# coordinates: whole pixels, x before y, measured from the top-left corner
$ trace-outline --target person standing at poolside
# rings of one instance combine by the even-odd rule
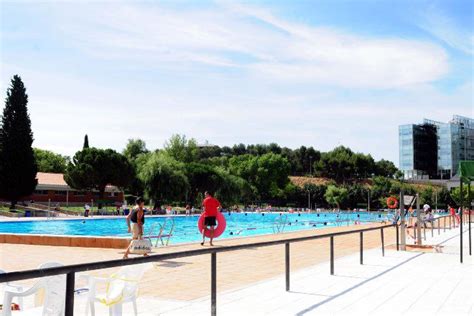
[[[89,204],[86,203],[84,207],[84,217],[88,217],[89,216],[90,208]]]
[[[128,258],[133,241],[134,240],[139,240],[143,239],[143,231],[144,233],[143,227],[145,223],[145,219],[144,204],[145,202],[143,198],[140,197],[136,199],[136,205],[133,209],[128,215],[126,219],[127,224],[129,233],[132,233],[132,241],[126,250],[123,258],[125,259]],[[144,256],[148,256],[145,253]]]
[[[203,240],[201,245],[204,245],[205,241],[205,232],[208,226],[210,229],[210,245],[213,246],[214,228],[215,230],[217,213],[221,206],[219,201],[212,196],[207,190],[205,193],[205,198],[202,203],[203,208],[204,222],[204,227],[202,231]]]
[[[455,209],[451,206],[448,203],[448,207],[449,213],[453,220],[454,226],[455,227],[456,227],[456,223],[459,224],[460,220],[460,219],[456,213]]]

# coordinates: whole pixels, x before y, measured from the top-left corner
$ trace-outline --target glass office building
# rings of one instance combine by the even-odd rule
[[[452,120],[446,123],[425,119],[422,124],[411,124],[399,126],[399,159],[400,163],[399,167],[406,179],[425,179],[429,178],[438,179],[448,179],[455,175],[458,167],[459,161],[464,160],[474,160],[474,120],[470,118],[459,116],[453,116]]]

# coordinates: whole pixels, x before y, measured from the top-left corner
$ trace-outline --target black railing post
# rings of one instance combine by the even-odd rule
[[[469,181],[468,184],[468,212],[469,212],[467,217],[468,223],[468,229],[469,247],[469,255],[472,255],[471,238],[471,209],[472,205],[471,194],[471,181]]]
[[[330,236],[330,274],[333,275],[334,275],[334,236]]]
[[[216,256],[216,252],[212,252],[214,253],[211,253],[211,316],[216,316],[216,311],[217,291],[217,267]]]
[[[286,291],[289,291],[290,289],[290,245],[289,243],[285,243],[285,265],[286,287]]]
[[[71,272],[66,274],[66,281],[65,312],[65,316],[73,316],[74,312],[74,299],[75,279],[75,272]]]
[[[382,227],[380,231],[381,233],[381,240],[382,252],[382,256],[384,256],[384,232]]]
[[[399,228],[397,224],[395,225],[396,233],[396,248],[398,252],[399,250]]]
[[[361,230],[360,235],[360,263],[362,266],[363,262],[363,233]]]
[[[463,263],[463,203],[464,205],[463,196],[463,179],[461,176],[460,181],[460,212],[459,216],[460,220],[459,224],[460,230],[460,263]]]

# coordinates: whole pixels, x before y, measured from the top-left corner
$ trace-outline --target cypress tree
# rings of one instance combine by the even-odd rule
[[[89,148],[89,144],[88,135],[86,134],[84,138],[83,149]]]
[[[11,208],[14,208],[17,201],[32,194],[35,189],[37,184],[36,174],[37,172],[37,167],[32,147],[33,139],[33,134],[31,128],[31,123],[27,109],[28,97],[23,82],[19,76],[15,75],[11,81],[11,85],[7,91],[7,96],[0,127],[0,197],[11,202]]]

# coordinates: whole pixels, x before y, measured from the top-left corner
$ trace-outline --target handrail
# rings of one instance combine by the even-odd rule
[[[237,245],[223,246],[217,246],[210,248],[197,249],[163,254],[150,255],[146,257],[141,257],[126,259],[120,259],[70,265],[58,267],[54,267],[40,270],[37,269],[11,272],[0,274],[0,283],[55,275],[94,270],[112,268],[121,266],[148,263],[164,260],[174,259],[193,256],[216,253],[227,252],[251,248],[271,246],[289,243],[300,242],[318,239],[347,235],[393,227],[397,226],[397,224],[386,225],[354,230],[337,232],[324,234],[275,240]]]

